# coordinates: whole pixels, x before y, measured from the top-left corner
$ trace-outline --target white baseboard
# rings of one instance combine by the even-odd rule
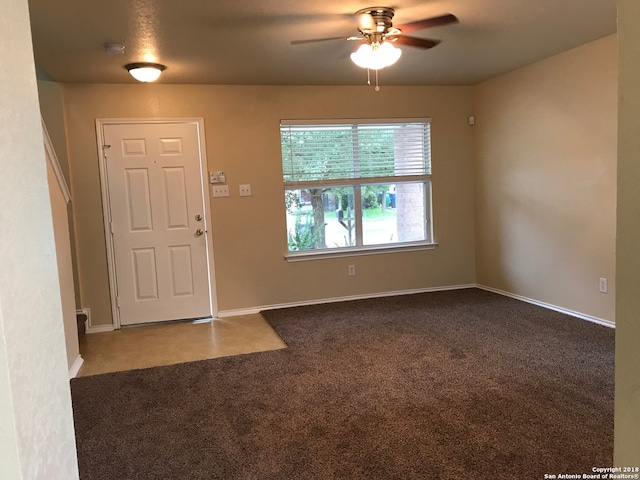
[[[86,330],[86,334],[91,334],[109,332],[114,330],[114,329],[113,325],[101,325],[93,326],[89,324],[87,324]]]
[[[69,370],[69,379],[75,378],[79,371],[84,361],[85,360],[79,354],[78,356],[72,365]]]
[[[89,308],[84,308],[76,310],[76,314],[84,314],[87,318],[85,325],[85,333],[88,334],[100,333],[109,332],[114,330],[114,326],[112,324],[106,325],[92,325],[91,313]]]
[[[611,321],[603,319],[561,307],[536,300],[526,297],[483,285],[478,284],[476,287],[484,290],[512,298],[519,300],[565,314],[611,328],[615,328],[615,323]]]
[[[374,298],[403,295],[423,293],[471,288],[478,286],[474,284],[465,284],[463,285],[456,285],[436,287],[431,287],[416,289],[384,292],[347,296],[327,298],[278,304],[265,305],[257,307],[242,309],[223,310],[218,312],[217,318],[225,318],[237,316],[255,314],[265,310],[270,310],[275,309],[331,303]]]
[[[464,289],[471,288],[477,288],[512,298],[565,314],[611,328],[615,328],[614,322],[550,304],[502,290],[479,284],[460,284],[454,285],[403,290],[327,298],[267,305],[238,309],[220,310],[215,318],[227,318],[239,316],[256,314],[266,310],[323,304],[357,300],[423,293]],[[87,314],[86,334],[109,332],[114,330],[113,325],[102,325],[92,326],[90,320],[90,314],[88,309],[83,309],[82,313]]]
[[[356,300],[412,294],[423,293],[471,288],[477,288],[512,298],[565,314],[611,328],[615,328],[614,322],[533,299],[490,287],[478,284],[465,284],[461,285],[456,285],[415,289],[348,296],[328,298],[296,302],[266,305],[255,307],[242,309],[222,310],[218,312],[217,318],[226,318],[238,316],[256,314],[266,310],[331,303]]]

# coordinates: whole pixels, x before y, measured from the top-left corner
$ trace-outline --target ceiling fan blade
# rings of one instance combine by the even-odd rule
[[[320,38],[312,39],[296,40],[290,41],[291,45],[295,45],[311,43],[336,40],[342,39],[340,40],[348,40],[349,38],[344,36],[340,36],[338,37],[334,37]]]
[[[400,35],[394,39],[390,39],[395,43],[424,49],[429,49],[434,47],[442,42],[439,40],[425,39],[403,35]]]
[[[407,33],[428,28],[452,24],[459,22],[458,18],[452,14],[445,14],[440,16],[434,17],[408,23],[403,25],[395,26],[396,28],[400,29],[403,33]]]

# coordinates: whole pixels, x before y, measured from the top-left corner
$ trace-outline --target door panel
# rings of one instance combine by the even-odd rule
[[[173,246],[169,248],[170,254],[170,261],[171,273],[170,277],[172,280],[172,296],[194,295],[192,276],[191,273],[193,269],[192,262],[191,250],[189,245]]]
[[[203,198],[200,151],[197,125],[190,123],[157,123],[151,124],[108,124],[104,126],[105,156],[114,251],[119,315],[121,325],[206,317],[211,315],[211,304],[206,232]],[[202,236],[196,233],[200,228],[205,232]]]
[[[158,299],[158,282],[156,266],[155,249],[151,248],[141,248],[139,249],[132,249],[132,268],[134,276],[135,294],[135,299],[138,301],[154,299]]]
[[[187,194],[184,168],[180,167],[163,168],[164,180],[164,187],[166,203],[167,221],[167,228],[172,229],[189,228],[187,201]]]
[[[150,195],[149,177],[149,173],[147,169],[125,169],[126,181],[125,185],[129,219],[130,231],[153,231],[152,218],[152,211]]]

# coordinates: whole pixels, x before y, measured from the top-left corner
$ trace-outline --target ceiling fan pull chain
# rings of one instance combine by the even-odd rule
[[[374,89],[377,93],[380,89],[378,82],[378,70],[375,70],[375,76],[376,84]]]
[[[367,85],[371,86],[370,75],[370,70],[371,69],[367,68]]]

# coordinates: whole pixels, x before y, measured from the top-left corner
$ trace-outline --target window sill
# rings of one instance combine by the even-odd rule
[[[331,258],[349,257],[366,255],[396,253],[435,249],[439,245],[436,243],[417,243],[413,244],[409,244],[385,246],[376,246],[352,249],[346,248],[337,250],[310,251],[300,252],[288,252],[285,256],[286,262],[293,262]]]

